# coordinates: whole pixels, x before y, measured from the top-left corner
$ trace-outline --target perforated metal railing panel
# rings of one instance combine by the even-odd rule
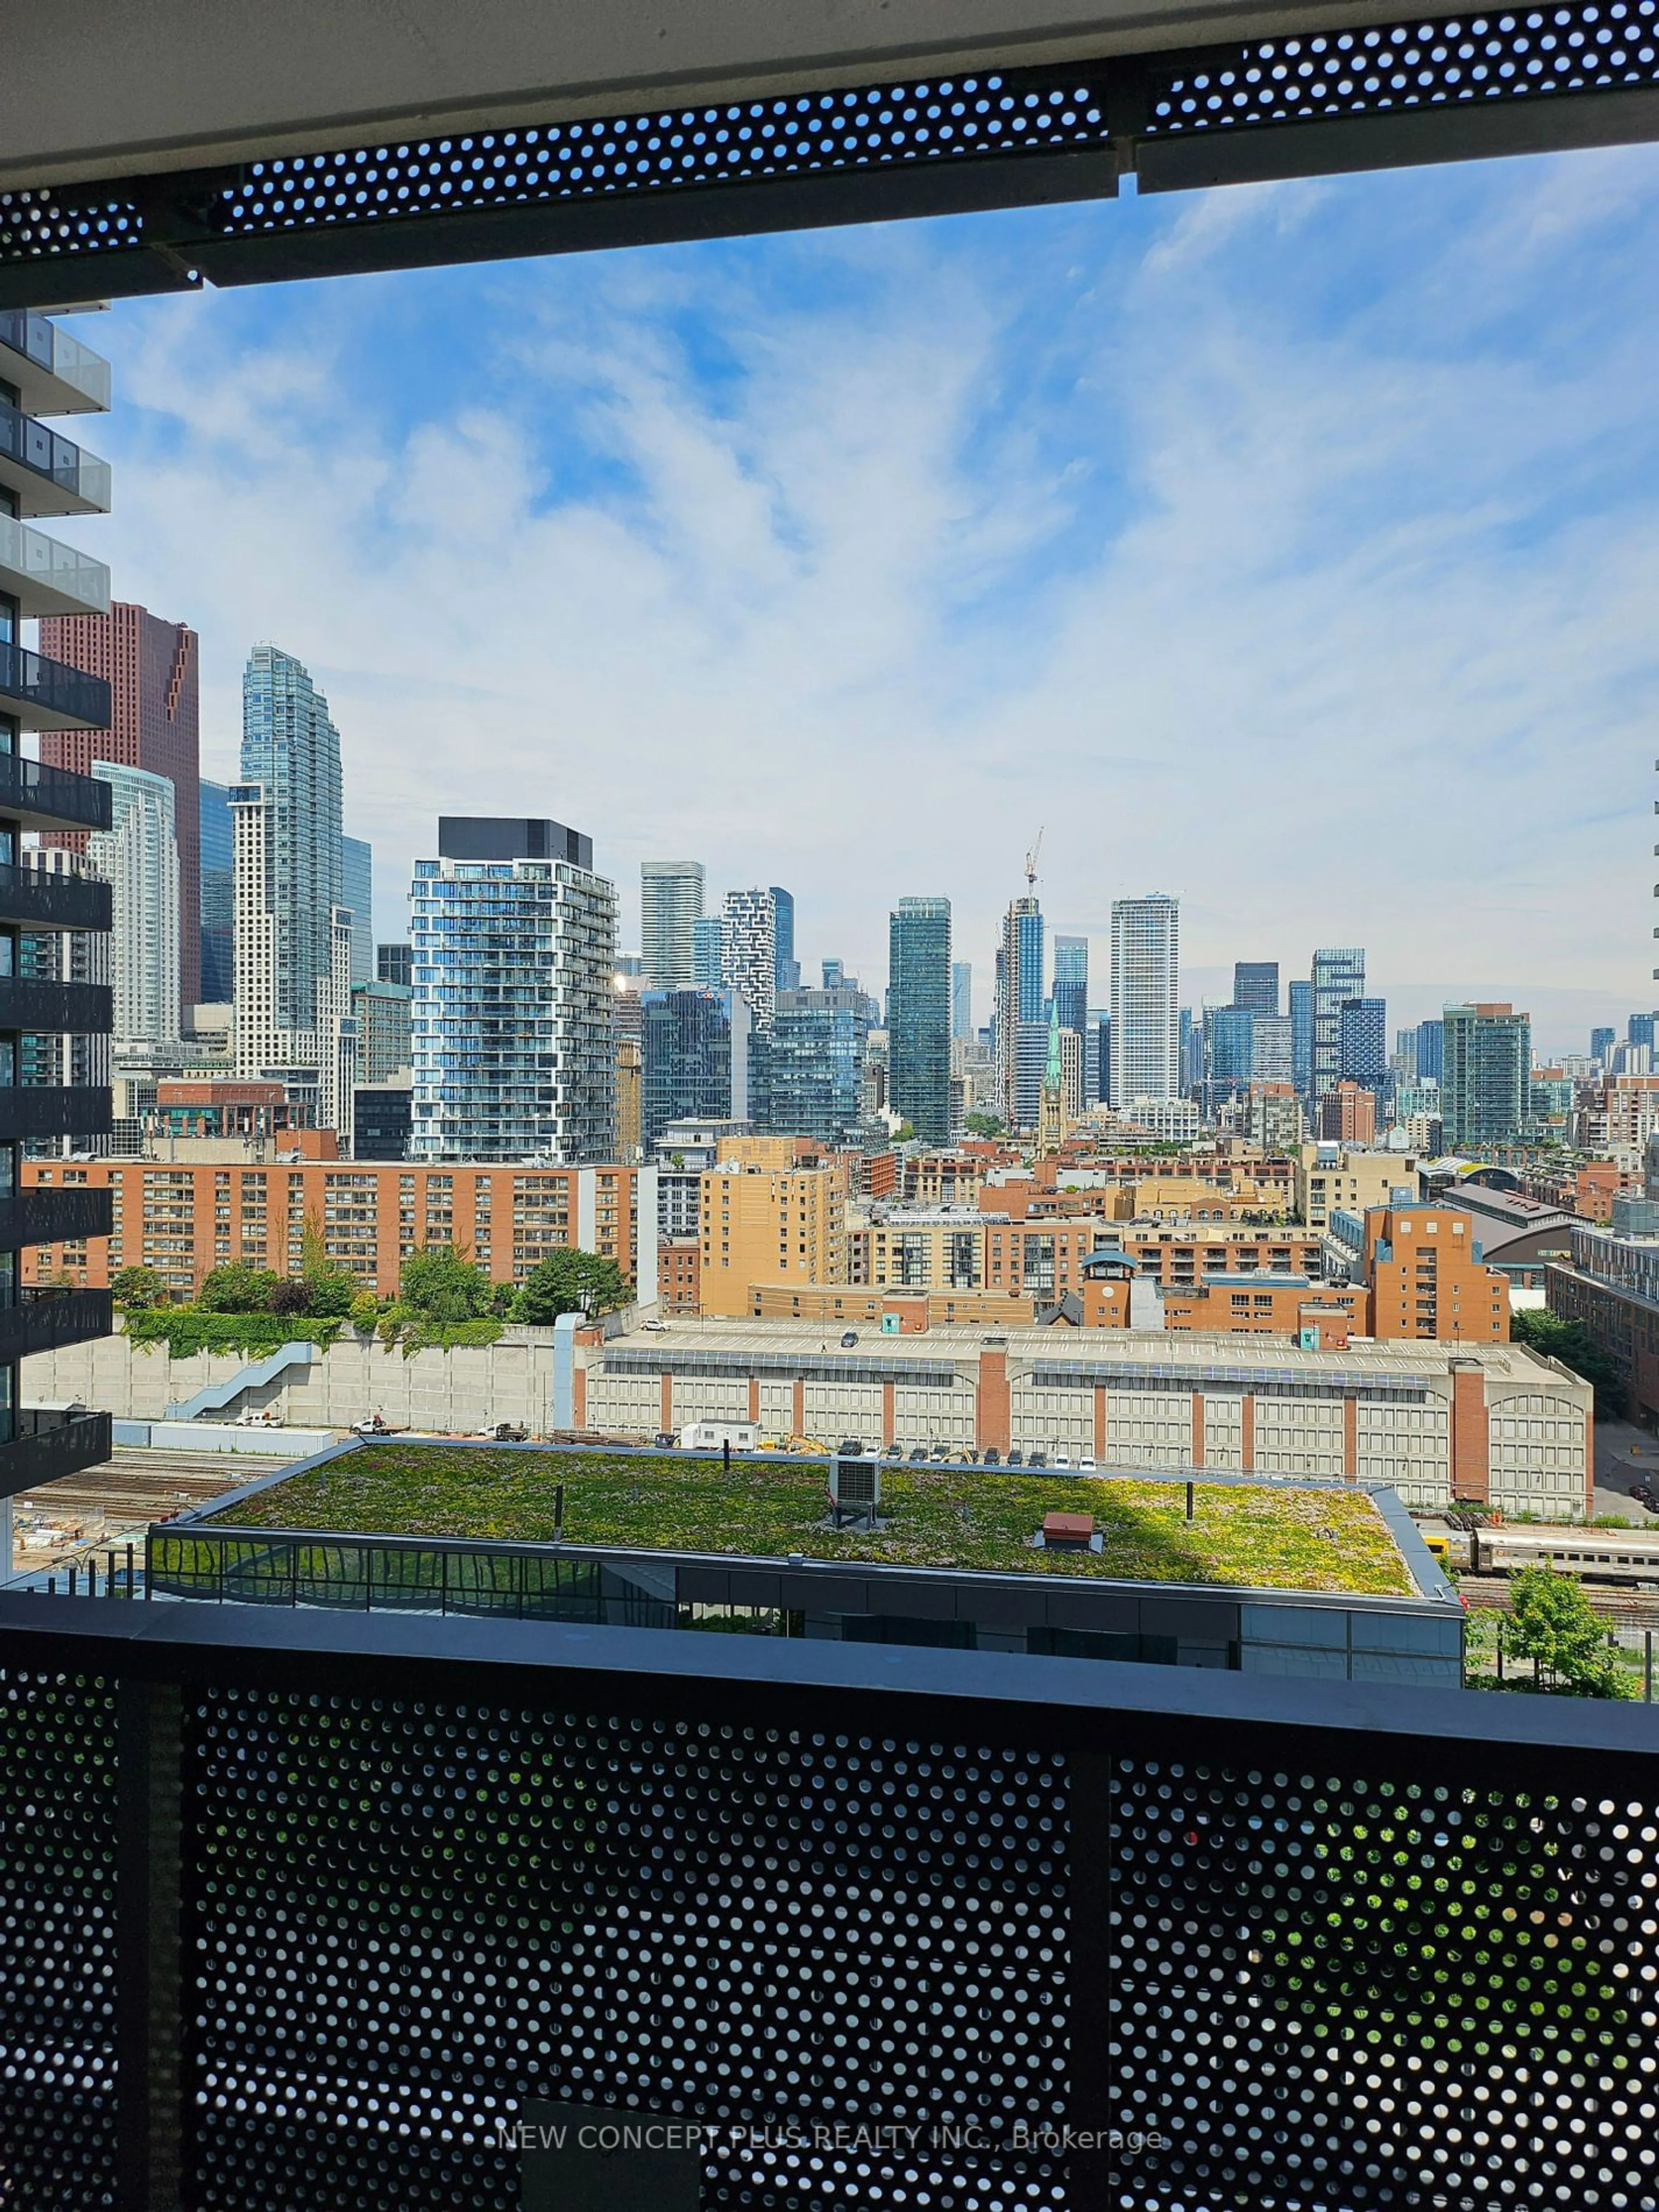
[[[225,1689],[185,1711],[186,1792],[195,1837],[185,1929],[197,1985],[186,2051],[198,2111],[191,2204],[241,2212],[281,2202],[353,2208],[518,2205],[518,2156],[499,2141],[526,2095],[635,2107],[770,2131],[770,2140],[717,2155],[705,2177],[709,2205],[1052,2206],[1064,2192],[1055,2161],[1017,2148],[1015,2135],[1060,2124],[1066,2091],[1066,1785],[1054,1759],[896,1740],[582,1713]],[[917,2133],[870,2152],[822,2134],[864,2124]]]
[[[1212,1765],[1121,1760],[1113,1774],[1113,2071],[1117,2125],[1169,2141],[1136,2180],[1127,2166],[1120,2204],[1346,2212],[1373,2207],[1555,2206],[1638,2212],[1659,2202],[1659,1928],[1656,1928],[1659,1823],[1652,1802],[1552,1796],[1547,1785],[1520,1791],[1434,1784],[1376,1771],[1261,1771]]]
[[[0,1671],[0,2203],[9,2212],[87,2212],[115,2202],[115,1705],[112,1686],[94,1678]]]

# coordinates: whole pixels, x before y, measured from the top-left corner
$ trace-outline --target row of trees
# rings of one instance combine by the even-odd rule
[[[441,1328],[491,1317],[544,1326],[573,1311],[599,1315],[622,1308],[633,1294],[613,1259],[575,1249],[550,1252],[520,1286],[495,1283],[464,1251],[444,1246],[416,1249],[403,1262],[397,1299],[383,1299],[364,1291],[355,1275],[328,1261],[320,1234],[307,1227],[299,1276],[283,1279],[271,1270],[235,1261],[216,1267],[204,1279],[194,1304],[201,1311],[234,1316],[270,1315],[319,1321],[349,1319],[367,1332],[393,1313],[417,1326]],[[115,1303],[125,1310],[156,1308],[167,1302],[163,1279],[154,1267],[130,1267],[119,1271],[111,1283]]]

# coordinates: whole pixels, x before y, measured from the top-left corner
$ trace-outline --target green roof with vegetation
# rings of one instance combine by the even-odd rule
[[[235,1527],[541,1542],[555,1537],[555,1486],[563,1484],[565,1541],[741,1556],[809,1558],[902,1566],[1018,1571],[1317,1592],[1413,1595],[1415,1586],[1381,1515],[1364,1492],[1198,1482],[1193,1523],[1186,1522],[1184,1481],[994,1470],[969,1466],[882,1468],[881,1528],[874,1532],[827,1528],[824,1462],[704,1458],[689,1455],[409,1443],[373,1443],[288,1478],[216,1516]],[[1030,1540],[1048,1512],[1091,1513],[1104,1536],[1100,1552],[1033,1549]]]

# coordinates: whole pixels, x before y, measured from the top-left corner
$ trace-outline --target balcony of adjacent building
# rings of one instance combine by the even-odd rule
[[[15,495],[21,515],[52,516],[108,513],[111,502],[111,471],[109,464],[9,402],[0,398],[0,485]]]
[[[98,878],[0,862],[0,922],[12,923],[27,929],[108,932],[112,921],[112,885]]]
[[[108,1132],[112,1122],[112,1093],[108,1087],[78,1085],[0,1085],[0,1143],[40,1139],[67,1136],[82,1138]]]
[[[68,1407],[19,1408],[9,1416],[0,1411],[0,1499],[9,1498],[106,1462],[112,1455],[112,1416],[106,1412],[93,1412],[73,1405]]]
[[[112,820],[112,792],[108,783],[17,755],[0,752],[0,816],[26,830],[47,830],[70,827],[88,830],[109,830]]]
[[[32,1186],[0,1197],[0,1252],[109,1237],[112,1228],[112,1193],[108,1188],[82,1186],[51,1188]]]
[[[0,638],[0,713],[15,720],[20,729],[29,732],[108,727],[111,712],[109,686],[103,679],[29,650],[14,641]]]
[[[112,399],[112,375],[109,363],[49,319],[22,308],[0,308],[0,381],[15,388],[21,407],[33,415],[53,416],[108,411]]]
[[[107,567],[10,515],[0,514],[0,592],[17,600],[17,612],[23,617],[108,612],[112,603]]]
[[[61,1349],[110,1335],[112,1324],[112,1297],[108,1291],[18,1285],[14,1282],[0,1297],[0,1366],[8,1366],[30,1355]]]
[[[113,1019],[112,989],[107,985],[0,975],[0,1031],[14,1030],[51,1034],[108,1035]]]

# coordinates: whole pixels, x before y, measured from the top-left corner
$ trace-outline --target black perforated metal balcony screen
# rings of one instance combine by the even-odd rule
[[[1106,1689],[1177,1671],[934,1654],[812,1656],[785,1645],[670,1679],[648,1633],[397,1623],[403,1656],[319,1650],[327,1624],[288,1624],[297,1650],[239,1652],[230,1613],[81,1603],[77,1616],[191,1614],[189,1651],[134,1641],[122,1665],[184,1677],[181,1695],[149,1686],[145,1783],[120,1774],[111,1677],[36,1668],[3,1674],[1,2171],[30,2209],[136,2204],[128,2162],[137,2138],[189,2209],[516,2207],[516,2119],[532,2098],[656,2112],[713,2126],[702,2199],[708,2206],[1260,2208],[1260,2212],[1353,2212],[1392,2206],[1641,2208],[1655,2203],[1656,1813],[1650,1719],[1553,1712],[1553,1746],[1484,1741],[1481,1717],[1521,1701],[1414,1692],[1401,1705],[1443,1716],[1444,1738],[1376,1732],[1352,1690],[1194,1676],[1114,1706]],[[0,1656],[17,1652],[17,1612],[61,1601],[5,1600]],[[176,2098],[167,2063],[166,2003],[180,2027]],[[601,1680],[592,1647],[644,1656]],[[176,1893],[155,1875],[177,1846]],[[143,2075],[124,2086],[117,2046]]]

